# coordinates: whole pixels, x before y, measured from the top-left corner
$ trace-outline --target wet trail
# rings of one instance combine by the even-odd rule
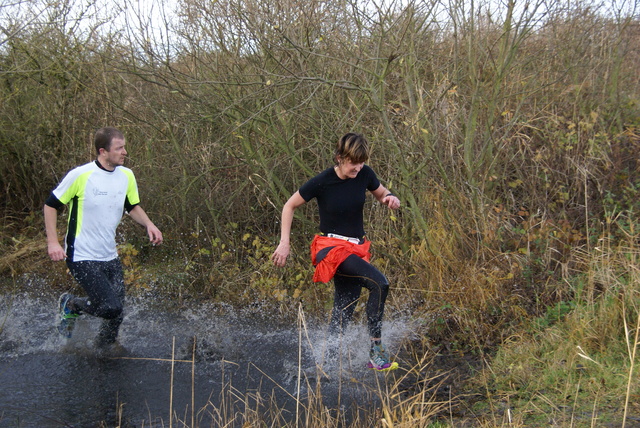
[[[220,307],[203,305],[176,313],[159,310],[157,304],[129,299],[119,340],[126,352],[120,354],[100,354],[92,345],[100,320],[85,316],[78,320],[73,338],[67,341],[56,332],[57,296],[40,293],[3,296],[0,306],[0,427],[166,427],[171,426],[210,427],[233,421],[230,426],[241,426],[255,409],[260,413],[279,412],[282,421],[291,421],[310,402],[309,397],[320,397],[321,404],[331,409],[349,409],[373,405],[380,400],[377,392],[387,380],[385,376],[366,369],[368,340],[364,326],[355,324],[344,338],[338,364],[323,364],[327,343],[324,325],[308,325],[301,329],[296,322],[283,326],[267,316]],[[408,335],[411,329],[407,322],[386,322],[383,335],[397,340],[387,342],[393,354],[396,343]]]

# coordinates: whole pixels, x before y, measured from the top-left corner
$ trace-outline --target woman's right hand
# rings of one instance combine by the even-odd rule
[[[271,257],[271,259],[276,266],[280,267],[284,267],[286,263],[288,256],[290,252],[290,247],[289,243],[285,243],[281,242],[276,249]]]
[[[290,244],[289,239],[291,232],[291,227],[295,210],[298,207],[305,203],[305,201],[297,190],[288,200],[283,207],[281,221],[281,229],[280,242],[278,246],[271,257],[271,259],[275,265],[281,267],[285,266],[288,257],[290,252]]]

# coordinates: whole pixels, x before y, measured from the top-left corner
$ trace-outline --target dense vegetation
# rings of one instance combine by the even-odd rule
[[[476,353],[487,365],[475,379],[495,415],[497,402],[517,410],[515,423],[531,423],[531,417],[567,417],[565,406],[607,413],[622,422],[622,412],[640,414],[637,376],[633,371],[639,323],[638,241],[640,124],[640,23],[634,1],[608,4],[535,0],[476,3],[408,0],[399,2],[220,0],[179,0],[173,7],[154,2],[152,13],[127,0],[114,10],[94,2],[53,1],[0,5],[0,184],[3,190],[0,268],[6,276],[41,271],[60,283],[68,281],[46,261],[41,211],[45,197],[69,168],[92,159],[91,133],[102,125],[122,128],[146,209],[166,235],[164,247],[150,251],[139,230],[126,220],[122,227],[122,254],[132,289],[180,299],[216,299],[240,305],[262,299],[294,314],[300,301],[311,313],[331,300],[331,286],[311,286],[307,246],[316,224],[314,205],[304,206],[294,225],[294,256],[286,269],[274,269],[268,259],[279,239],[278,218],[284,200],[313,174],[330,164],[334,141],[347,131],[363,132],[373,144],[372,164],[385,184],[401,198],[404,207],[395,214],[371,201],[366,208],[367,231],[374,242],[375,261],[392,281],[391,310],[406,311],[424,322],[424,349],[444,343],[447,349]]]

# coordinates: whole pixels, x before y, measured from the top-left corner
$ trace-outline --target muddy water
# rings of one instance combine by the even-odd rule
[[[291,421],[299,417],[310,398],[319,395],[322,404],[329,409],[342,409],[349,418],[350,409],[364,408],[371,410],[379,401],[379,391],[390,378],[366,369],[368,341],[364,325],[354,325],[345,336],[336,363],[324,363],[327,342],[324,323],[305,320],[304,327],[300,327],[300,318],[283,323],[276,313],[254,308],[247,310],[208,305],[195,305],[179,311],[160,309],[163,305],[152,299],[129,299],[119,340],[124,349],[117,353],[100,353],[92,346],[100,320],[84,316],[78,321],[72,338],[68,340],[58,335],[56,328],[57,296],[47,291],[34,292],[26,285],[20,291],[4,295],[0,304],[0,427],[119,427],[218,426],[243,426],[245,415],[254,414],[246,408],[271,415],[279,408],[281,421]],[[387,342],[392,351],[412,330],[408,322],[392,319],[386,322],[383,336],[394,339]]]

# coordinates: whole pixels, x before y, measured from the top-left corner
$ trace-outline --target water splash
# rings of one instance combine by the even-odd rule
[[[0,427],[15,426],[16,421],[27,421],[22,426],[60,426],[61,421],[74,426],[96,426],[99,421],[115,422],[124,419],[133,425],[160,426],[169,419],[169,409],[183,413],[198,410],[201,426],[210,426],[223,402],[225,390],[244,400],[272,395],[279,405],[293,416],[297,399],[307,400],[318,381],[322,386],[322,400],[329,408],[353,401],[371,400],[371,390],[375,377],[366,367],[368,356],[368,339],[365,325],[355,324],[349,327],[342,338],[328,339],[325,322],[316,320],[304,321],[274,319],[254,309],[235,309],[225,305],[205,303],[191,305],[181,309],[162,308],[157,301],[128,297],[119,341],[127,351],[126,356],[111,357],[96,352],[92,343],[100,325],[100,319],[84,316],[78,320],[73,338],[69,342],[57,334],[57,296],[36,287],[24,287],[20,293],[3,296],[0,303],[0,320],[4,320],[0,336],[0,384],[4,385],[0,395]],[[413,330],[409,320],[394,318],[384,324],[383,337],[392,352]],[[337,350],[330,363],[326,360],[329,350]]]

